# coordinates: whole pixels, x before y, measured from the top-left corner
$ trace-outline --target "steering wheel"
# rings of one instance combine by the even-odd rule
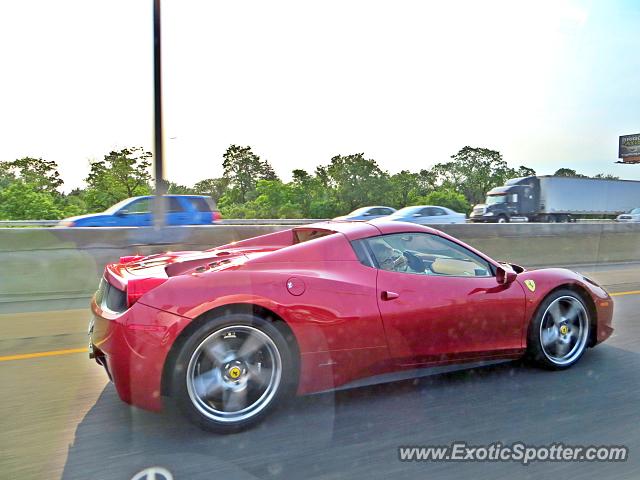
[[[412,270],[419,273],[423,273],[425,270],[425,266],[422,260],[415,254],[409,251],[404,251],[403,254],[406,258],[409,266]]]

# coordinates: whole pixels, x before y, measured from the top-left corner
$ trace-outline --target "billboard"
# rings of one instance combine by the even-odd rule
[[[640,134],[635,134],[631,135],[624,135],[619,137],[619,157],[623,161],[619,163],[640,163]]]

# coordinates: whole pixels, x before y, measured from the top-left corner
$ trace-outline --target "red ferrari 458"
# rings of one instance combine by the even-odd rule
[[[455,368],[523,357],[544,368],[565,369],[576,363],[587,349],[611,336],[613,303],[606,291],[586,277],[568,270],[555,268],[526,271],[520,266],[498,262],[443,232],[415,224],[375,220],[371,222],[323,222],[256,237],[201,252],[181,252],[121,258],[120,263],[108,265],[92,302],[93,317],[90,327],[90,355],[105,368],[122,401],[157,412],[170,396],[186,416],[205,429],[221,432],[233,431],[253,425],[287,397],[420,374],[427,368]]]

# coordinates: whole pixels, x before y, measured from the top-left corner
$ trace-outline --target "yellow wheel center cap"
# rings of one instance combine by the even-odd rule
[[[240,368],[234,366],[234,367],[231,368],[228,373],[230,378],[235,379],[239,378],[241,374],[241,372]]]
[[[560,328],[560,332],[562,335],[566,335],[568,333],[569,329],[567,326],[568,325],[562,325]]]

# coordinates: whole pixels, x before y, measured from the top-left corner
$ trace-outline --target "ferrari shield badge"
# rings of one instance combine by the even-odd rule
[[[535,281],[530,279],[528,279],[524,281],[524,282],[527,287],[531,292],[535,292],[536,286]]]

